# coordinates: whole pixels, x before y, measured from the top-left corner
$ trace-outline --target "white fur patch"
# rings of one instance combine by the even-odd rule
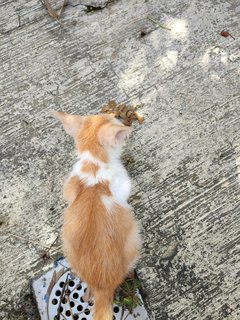
[[[112,178],[110,182],[110,190],[112,194],[118,203],[126,207],[128,205],[127,202],[128,199],[131,191],[131,184],[130,179],[126,170],[121,163],[119,159],[114,161],[110,162],[109,166],[111,167]]]
[[[131,191],[131,186],[130,179],[126,170],[117,156],[115,152],[112,154],[112,158],[109,163],[105,163],[93,157],[89,151],[82,153],[78,155],[78,161],[74,165],[70,176],[76,176],[80,178],[87,186],[93,186],[104,181],[108,181],[110,185],[110,190],[112,194],[113,200],[117,203],[125,207],[129,206],[127,202],[129,196]],[[82,168],[86,162],[90,162],[94,164],[99,166],[99,170],[97,171],[96,176],[90,173],[82,172]],[[106,203],[106,207],[109,207],[109,200],[105,199]]]
[[[107,196],[103,195],[101,198],[102,201],[106,209],[109,213],[111,213],[114,206],[114,198],[111,196]]]

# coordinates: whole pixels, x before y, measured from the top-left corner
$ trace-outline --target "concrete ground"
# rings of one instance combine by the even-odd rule
[[[0,4],[0,59],[1,169],[0,272],[1,276],[0,301],[0,318],[10,320],[39,319],[31,292],[31,281],[50,267],[53,259],[62,255],[61,242],[58,237],[62,222],[63,202],[61,193],[63,181],[74,160],[73,143],[51,115],[51,108],[81,114],[98,113],[101,106],[109,100],[141,105],[140,112],[146,117],[143,125],[134,124],[135,130],[125,150],[123,159],[132,178],[133,188],[131,203],[142,226],[143,248],[138,270],[146,291],[146,304],[152,319],[163,320],[203,320],[240,319],[240,143],[240,4],[238,0],[141,0],[91,1],[70,0],[61,17],[62,26],[51,18],[39,0],[2,0]],[[50,247],[50,260],[44,261],[42,252]],[[222,30],[230,32],[235,38],[220,36]],[[62,1],[49,1],[59,10]],[[99,7],[92,11],[90,5]]]

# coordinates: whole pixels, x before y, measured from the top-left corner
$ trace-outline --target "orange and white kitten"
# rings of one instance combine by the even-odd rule
[[[111,115],[77,116],[55,111],[55,115],[62,123],[67,133],[74,138],[78,154],[78,159],[65,185],[64,195],[69,205],[65,212],[63,230],[64,252],[75,273],[88,284],[95,299],[94,320],[113,320],[112,303],[115,290],[124,280],[127,275],[133,268],[139,256],[140,240],[138,227],[128,202],[131,186],[128,174],[120,160],[121,148],[124,141],[131,133],[131,128],[123,125]]]

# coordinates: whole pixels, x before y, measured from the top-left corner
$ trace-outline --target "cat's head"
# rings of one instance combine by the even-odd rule
[[[124,141],[131,133],[131,128],[122,124],[122,123],[111,115],[97,115],[83,116],[73,115],[58,111],[54,111],[54,116],[61,121],[66,132],[74,138],[77,150],[79,152],[89,151],[96,157],[105,162],[107,162],[111,156],[120,152]]]

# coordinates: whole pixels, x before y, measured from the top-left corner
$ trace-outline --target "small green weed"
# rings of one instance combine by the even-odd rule
[[[125,310],[128,310],[130,314],[133,312],[134,308],[138,307],[136,306],[141,306],[143,303],[140,297],[137,293],[137,289],[141,288],[141,282],[138,278],[134,277],[136,278],[127,278],[123,284],[119,287],[115,295],[114,303],[120,307],[122,308],[122,313],[121,320],[123,320],[123,315]]]

